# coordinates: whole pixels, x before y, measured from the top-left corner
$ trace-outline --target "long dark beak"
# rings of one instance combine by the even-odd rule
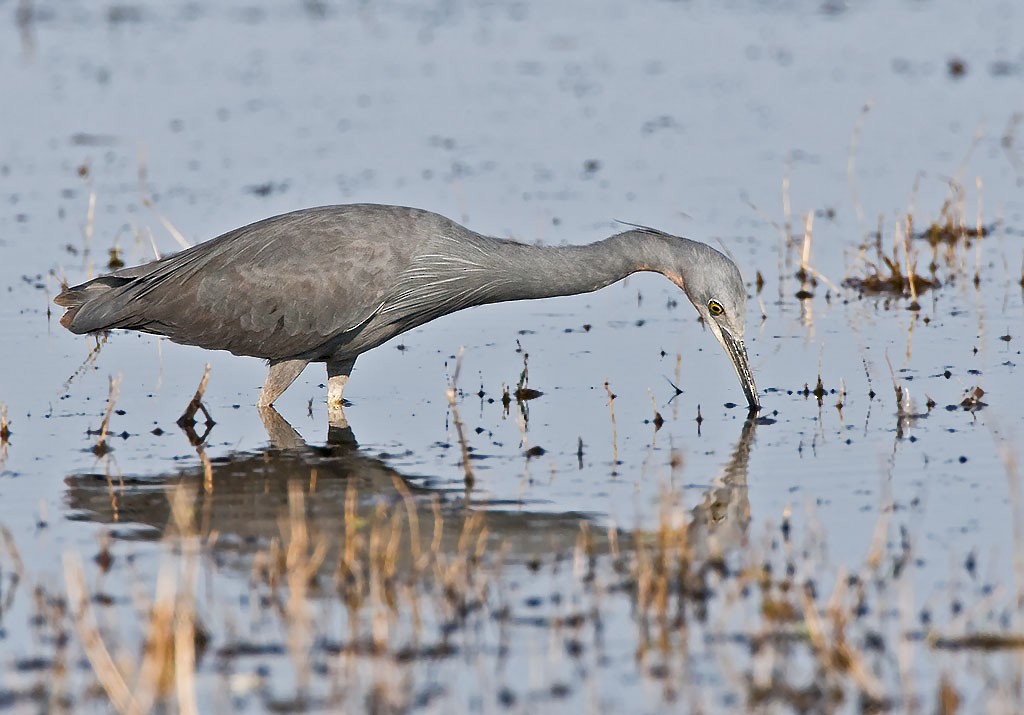
[[[736,339],[723,329],[722,334],[722,342],[731,360],[747,400],[749,409],[753,411],[759,410],[761,406],[758,398],[756,385],[750,367],[746,349],[743,341]]]

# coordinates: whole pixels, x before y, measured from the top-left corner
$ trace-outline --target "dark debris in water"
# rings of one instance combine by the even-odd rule
[[[230,643],[218,648],[215,654],[218,658],[232,659],[244,657],[259,657],[284,655],[287,651],[284,645],[279,643],[257,643],[249,641],[237,641],[239,642]]]
[[[963,409],[970,412],[977,411],[988,405],[980,399],[986,394],[983,389],[979,387],[974,387],[967,390],[965,395],[959,404]]]
[[[962,650],[994,651],[1015,649],[1024,649],[1024,634],[982,633],[977,633],[960,636],[935,638],[932,642],[932,647],[936,649],[957,651]]]
[[[848,277],[843,282],[843,286],[871,295],[909,295],[913,293],[920,294],[928,290],[940,287],[940,281],[915,274],[909,276],[904,273],[899,262],[883,255],[882,260],[887,272],[880,267],[869,263],[869,270],[865,275]]]
[[[538,390],[526,387],[521,387],[516,389],[515,396],[516,401],[523,402],[535,399],[543,395],[544,393]]]
[[[263,183],[246,186],[245,191],[258,197],[264,198],[275,194],[284,193],[288,188],[288,182],[276,182],[268,181]]]
[[[955,244],[961,241],[969,242],[974,239],[985,237],[995,229],[995,224],[972,226],[964,225],[948,217],[943,221],[933,223],[920,233],[916,234],[914,238],[926,240],[934,247],[944,244]]]

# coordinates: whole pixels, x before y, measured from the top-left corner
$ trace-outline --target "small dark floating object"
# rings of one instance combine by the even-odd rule
[[[967,74],[967,65],[966,61],[958,57],[951,57],[947,63],[947,70],[950,77],[957,79],[961,78]]]
[[[283,193],[287,190],[288,186],[287,182],[276,183],[268,181],[264,183],[246,186],[245,191],[259,197],[266,197],[276,193]]]
[[[968,390],[964,398],[960,404],[965,410],[972,412],[978,410],[987,405],[981,399],[985,393],[983,389],[979,387],[975,387]]]
[[[518,402],[523,402],[535,399],[545,394],[541,391],[526,387],[522,387],[516,389],[515,398]]]
[[[546,454],[546,450],[540,446],[535,446],[525,451],[525,456],[530,459],[542,456]]]
[[[802,289],[796,293],[795,297],[801,300],[810,299],[814,297],[813,293],[805,289]]]
[[[274,643],[260,643],[245,641],[238,641],[219,648],[216,652],[217,658],[227,659],[245,657],[261,657],[281,655],[285,654],[286,650],[284,644]]]
[[[945,223],[933,223],[924,230],[913,237],[926,240],[933,246],[941,244],[952,244],[962,240],[969,242],[973,239],[985,237],[995,229],[995,224],[976,226],[962,225],[954,221],[951,217],[947,217]]]
[[[54,663],[49,659],[42,657],[36,657],[34,658],[25,658],[15,661],[14,667],[17,672],[31,672],[46,671],[54,668]]]
[[[953,650],[980,650],[989,651],[1013,649],[1024,649],[1024,634],[977,633],[958,637],[938,637],[932,643],[932,647],[936,649]]]
[[[507,687],[504,687],[499,690],[497,697],[499,704],[506,709],[513,707],[517,703],[517,698],[514,692]]]

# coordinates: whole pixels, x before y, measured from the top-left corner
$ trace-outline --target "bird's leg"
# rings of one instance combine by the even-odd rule
[[[355,358],[349,359],[327,360],[328,386],[328,405],[332,407],[340,407],[343,403],[342,395],[344,388],[347,383],[355,362]]]
[[[350,359],[332,360],[327,361],[328,385],[328,421],[330,427],[344,430],[348,428],[348,423],[344,414],[342,394],[354,364],[355,358]]]
[[[258,407],[267,407],[273,404],[276,400],[299,375],[308,364],[308,360],[292,359],[288,360],[271,361],[268,374],[260,395]]]

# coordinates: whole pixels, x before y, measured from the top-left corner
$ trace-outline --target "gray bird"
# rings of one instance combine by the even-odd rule
[[[489,303],[579,294],[598,290],[638,271],[659,271],[684,291],[730,358],[752,411],[760,406],[744,343],[746,293],[737,266],[723,254],[704,244],[639,226],[587,246],[543,247],[480,235],[436,213],[405,207],[356,204],[304,209],[259,221],[162,259],[117,271],[62,291],[54,301],[67,309],[60,323],[76,334],[125,329],[163,335],[175,342],[269,360],[269,372],[258,403],[269,407],[310,362],[326,362],[329,406],[340,408],[343,390],[357,357],[395,336],[455,311]]]

